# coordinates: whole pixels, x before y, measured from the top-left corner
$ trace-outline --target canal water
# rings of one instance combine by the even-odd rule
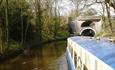
[[[3,62],[5,63],[0,63],[0,70],[68,70],[67,62],[65,54],[66,50],[66,43],[65,41],[62,41],[58,42],[45,44],[42,46],[37,46],[37,48],[25,50],[25,52],[17,57],[13,59]]]

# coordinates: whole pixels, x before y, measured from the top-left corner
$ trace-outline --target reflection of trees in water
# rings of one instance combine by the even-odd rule
[[[62,60],[66,57],[63,57],[64,53],[65,55],[66,43],[62,41],[61,42],[57,42],[46,44],[43,45],[36,48],[34,48],[30,50],[28,49],[29,50],[26,54],[22,54],[22,55],[15,59],[10,60],[12,61],[7,61],[5,65],[5,63],[3,64],[2,65],[3,69],[1,69],[1,66],[0,69],[1,70],[19,70],[17,69],[22,70],[26,70],[39,69],[37,70],[41,69],[48,70],[46,69],[53,70],[59,70],[56,68],[59,68],[59,64],[62,64]]]

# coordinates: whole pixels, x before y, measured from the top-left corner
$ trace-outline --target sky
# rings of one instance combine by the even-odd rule
[[[98,14],[96,15],[102,15],[103,11],[102,6],[103,5],[99,4],[95,3],[97,4],[95,4],[90,7],[96,9],[96,10]],[[110,15],[115,15],[114,9],[112,7],[109,9],[111,9],[110,13],[112,14]],[[105,8],[105,13],[106,11],[106,6]],[[107,16],[107,13],[104,14]]]
[[[60,11],[60,15],[63,15],[61,16],[66,15],[66,16],[69,15],[69,11],[70,13],[72,9],[75,9],[75,7],[73,3],[71,2],[73,1],[67,0],[59,0],[58,4],[57,2],[58,7],[56,8]]]
[[[57,10],[58,9],[60,11],[60,15],[63,15],[61,16],[67,15],[65,16],[69,15],[70,11],[71,13],[71,10],[75,9],[75,5],[73,4],[71,0],[59,0],[57,4],[58,4]],[[95,4],[93,5],[88,8],[92,8],[96,10],[98,14],[96,15],[101,15],[102,13],[102,5],[100,4]],[[114,15],[114,10],[111,8],[112,11],[111,12],[112,15]],[[88,3],[92,1],[88,0]],[[93,0],[93,1],[94,1],[95,0]],[[97,7],[98,7],[98,8],[97,9]],[[105,14],[106,16],[106,13]]]

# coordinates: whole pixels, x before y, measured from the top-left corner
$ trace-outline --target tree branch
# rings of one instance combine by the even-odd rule
[[[115,1],[113,0],[113,2],[110,0],[105,0],[106,4],[107,2],[115,11]]]

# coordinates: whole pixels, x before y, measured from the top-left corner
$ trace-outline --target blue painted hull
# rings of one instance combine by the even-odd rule
[[[69,70],[75,70],[75,69],[74,65],[73,60],[70,53],[68,46],[66,50],[66,55],[69,66]]]

